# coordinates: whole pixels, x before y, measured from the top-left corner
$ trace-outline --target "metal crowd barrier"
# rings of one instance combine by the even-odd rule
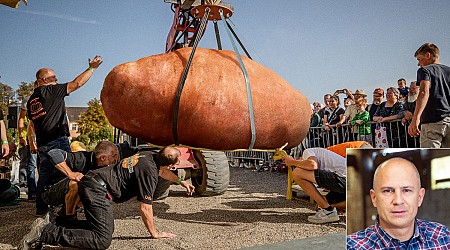
[[[352,128],[348,125],[343,125],[340,127],[334,127],[329,131],[324,131],[322,127],[311,127],[307,136],[305,146],[306,148],[315,147],[329,147],[340,143],[359,140],[366,141],[375,147],[375,129],[377,126],[377,122],[370,122],[363,126],[370,126],[371,134],[365,134],[353,133]],[[409,124],[402,124],[400,120],[395,120],[390,122],[380,123],[378,125],[387,128],[387,140],[389,148],[416,148],[420,147],[419,141],[420,141],[419,137],[409,137],[407,129]],[[355,130],[359,132],[359,124]]]
[[[354,141],[366,141],[374,147],[376,147],[375,142],[375,130],[377,123],[375,122],[370,122],[363,126],[370,126],[371,134],[365,134],[353,133],[354,130],[359,132],[359,125],[353,130],[347,123],[339,127],[334,127],[329,131],[324,131],[323,127],[310,127],[308,134],[301,144],[291,149],[288,153],[296,158],[302,155],[303,150],[314,147],[322,147],[324,148],[345,142]],[[410,137],[407,130],[409,124],[402,124],[400,120],[390,121],[392,122],[379,123],[379,125],[387,128],[387,136],[388,146],[391,148],[420,148],[419,140],[420,141],[419,137]],[[232,162],[255,160],[266,162],[268,161],[272,162],[273,152],[247,151],[239,151],[237,152],[226,152],[229,161]]]

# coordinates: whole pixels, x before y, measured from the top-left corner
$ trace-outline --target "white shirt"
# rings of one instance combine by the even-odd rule
[[[27,97],[24,97],[22,101],[21,106],[20,108],[25,111],[27,111],[27,103],[29,99],[30,96],[25,96]]]
[[[333,152],[329,150],[322,148],[308,148],[303,152],[302,159],[306,160],[310,157],[316,157],[318,162],[318,166],[320,170],[327,170],[333,172],[342,177],[346,177],[346,159],[340,155]]]

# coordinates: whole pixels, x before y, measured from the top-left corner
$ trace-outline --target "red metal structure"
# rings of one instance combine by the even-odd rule
[[[233,7],[228,4],[220,3],[220,0],[211,0],[207,1],[203,0],[165,0],[166,4],[170,2],[174,17],[166,42],[166,47],[165,52],[168,53],[180,48],[189,47],[193,47],[192,57],[194,56],[195,50],[206,29],[208,21],[213,21],[215,30],[218,49],[222,49],[217,21],[222,19],[231,17],[233,13]],[[174,170],[178,176],[184,179],[191,179],[192,184],[196,187],[196,193],[202,195],[215,195],[220,194],[226,191],[229,183],[229,167],[228,160],[224,152],[177,147],[182,153],[180,163]],[[155,195],[156,198],[165,198],[168,194],[169,182],[160,179]],[[175,144],[178,145],[177,132],[177,124],[178,110],[175,108],[173,126]],[[180,95],[190,64],[189,62],[185,70],[179,90]],[[233,33],[238,40],[237,36]]]
[[[221,1],[210,1],[208,2],[196,0],[165,0],[166,3],[171,3],[174,14],[174,19],[166,41],[166,54],[180,48],[189,47],[196,47],[206,28],[207,23],[206,19],[216,21],[220,19],[219,10],[226,14],[229,18],[232,14],[232,7],[228,5],[213,3]],[[182,154],[180,163],[175,170],[179,176],[185,179],[190,178],[192,183],[196,188],[196,193],[202,195],[213,195],[220,194],[226,191],[229,181],[229,166],[227,158],[223,152],[203,150],[198,150],[182,147],[178,147]],[[167,196],[169,184],[166,182],[165,186],[158,189],[161,198]],[[217,22],[214,22],[219,49],[221,49],[217,26]],[[174,136],[177,145],[177,124],[175,119],[174,124]],[[187,72],[184,77],[187,77]]]

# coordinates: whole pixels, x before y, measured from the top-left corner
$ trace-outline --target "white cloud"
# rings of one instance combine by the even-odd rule
[[[80,23],[92,24],[96,25],[100,25],[100,23],[94,20],[90,20],[79,17],[78,17],[67,15],[52,13],[42,12],[36,11],[16,10],[6,10],[9,11],[18,12],[22,13],[35,15],[44,16],[62,19],[68,21]]]

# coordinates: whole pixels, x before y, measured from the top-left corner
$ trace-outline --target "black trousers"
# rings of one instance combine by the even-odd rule
[[[83,204],[86,220],[75,221],[77,225],[72,225],[71,228],[67,228],[50,224],[45,226],[39,240],[42,242],[53,245],[61,244],[62,246],[89,249],[106,249],[110,246],[112,239],[112,235],[114,231],[114,218],[112,208],[112,201],[107,198],[107,190],[94,179],[89,176],[84,176],[78,184],[78,190],[80,198]]]

